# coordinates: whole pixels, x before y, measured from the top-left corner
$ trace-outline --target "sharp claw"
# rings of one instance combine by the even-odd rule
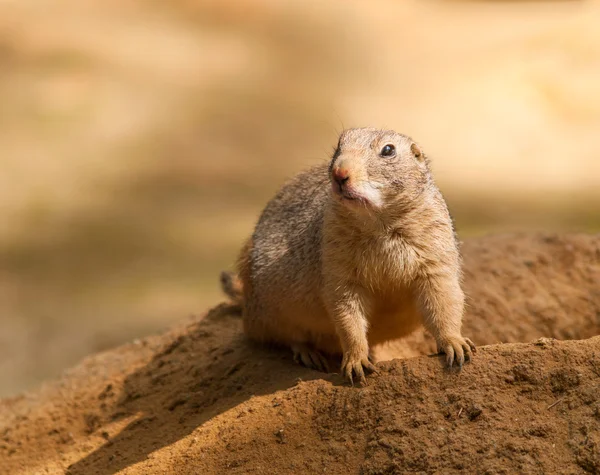
[[[476,346],[471,340],[467,338],[466,341],[468,345],[473,352],[476,352]]]
[[[457,361],[460,368],[462,368],[463,365],[465,360],[464,355],[465,354],[459,354],[457,357]]]
[[[446,345],[442,342],[441,346],[438,346],[438,354],[444,353],[446,356],[445,360],[447,368],[452,369],[454,365],[460,370],[464,365],[464,364],[472,361],[473,355],[476,351],[475,346],[469,338],[459,338],[450,339],[450,342]]]
[[[454,362],[455,354],[454,350],[452,346],[448,346],[445,350],[446,356],[446,361],[448,368],[452,368]]]
[[[324,372],[329,372],[327,361],[319,351],[310,349],[300,345],[292,345],[293,359],[297,364],[300,364],[308,368]]]
[[[355,374],[359,383],[364,379],[364,375],[362,371],[362,368],[360,367],[355,366],[354,370],[354,374]]]
[[[347,380],[349,380],[352,386],[354,386],[353,378],[352,373],[352,368],[348,365],[347,364],[344,368],[344,374]]]
[[[320,355],[317,353],[311,353],[311,358],[316,369],[322,372],[324,372],[323,366],[322,364]]]
[[[367,381],[366,375],[373,373],[378,373],[378,369],[374,364],[370,362],[368,356],[366,355],[357,358],[344,355],[342,363],[342,372],[347,380],[354,386],[356,381],[356,385],[366,385]]]
[[[362,370],[362,366],[358,365],[360,366],[355,367],[355,372],[358,382],[360,385],[364,385],[365,381],[365,377],[363,372]]]
[[[364,366],[372,373],[378,374],[379,372],[379,371],[375,365],[369,362],[369,364]]]
[[[466,346],[468,347],[465,347],[465,360],[469,362],[471,361],[473,357],[470,347]]]

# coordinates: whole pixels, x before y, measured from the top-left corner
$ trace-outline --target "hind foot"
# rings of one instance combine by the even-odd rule
[[[293,353],[294,361],[306,367],[323,372],[329,372],[329,366],[326,358],[318,351],[301,344],[296,344],[291,347]]]

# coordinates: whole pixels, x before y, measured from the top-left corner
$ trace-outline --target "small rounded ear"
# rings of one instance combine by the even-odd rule
[[[419,160],[419,161],[423,161],[424,160],[424,156],[421,150],[417,144],[416,143],[412,143],[410,149],[411,147],[411,151],[415,158]]]

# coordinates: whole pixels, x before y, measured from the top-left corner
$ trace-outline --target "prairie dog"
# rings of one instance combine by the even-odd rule
[[[327,370],[327,355],[342,354],[342,372],[352,383],[354,376],[364,383],[366,372],[376,371],[368,350],[374,345],[406,336],[423,324],[436,340],[439,351],[445,353],[448,366],[471,359],[476,346],[461,334],[461,323],[464,310],[464,296],[461,286],[461,259],[451,217],[445,202],[432,177],[427,157],[413,139],[390,130],[356,128],[343,131],[330,163],[306,170],[284,185],[263,211],[253,234],[241,251],[237,264],[237,275],[223,274],[224,290],[243,306],[244,331],[254,340],[282,344],[291,347],[296,361],[319,370]]]

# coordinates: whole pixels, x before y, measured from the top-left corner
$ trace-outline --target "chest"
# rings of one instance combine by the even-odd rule
[[[347,270],[355,282],[365,288],[370,289],[375,293],[393,293],[405,288],[412,280],[414,275],[418,268],[418,256],[413,247],[398,239],[365,239],[357,245],[352,246],[346,257]]]

